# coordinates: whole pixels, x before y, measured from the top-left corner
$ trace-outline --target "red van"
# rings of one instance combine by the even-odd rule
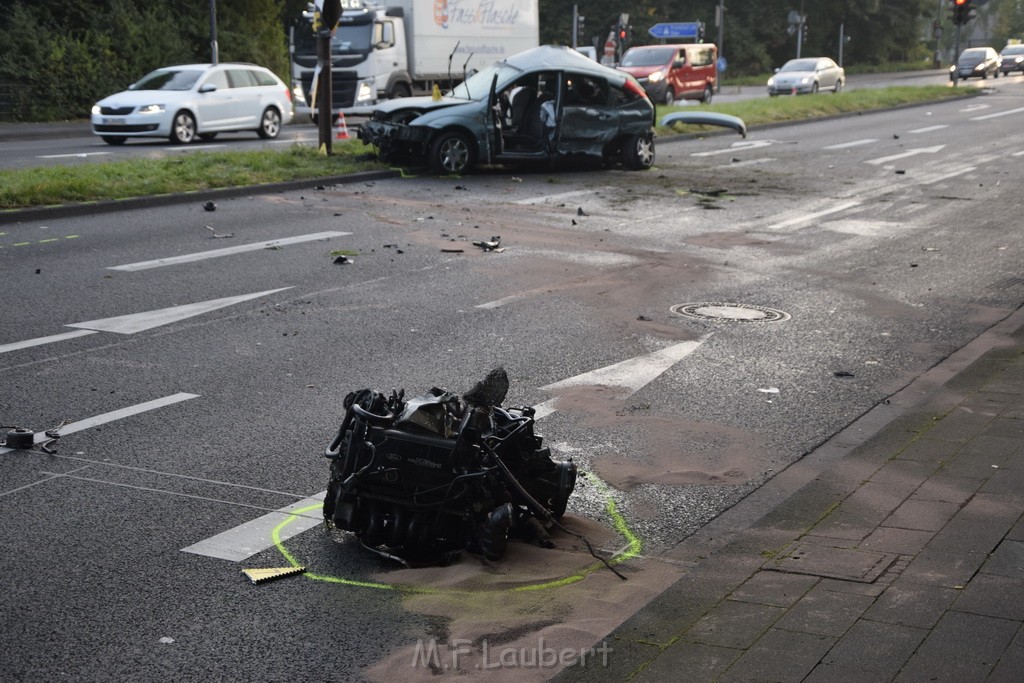
[[[652,101],[668,105],[678,99],[696,99],[706,104],[711,102],[712,95],[717,85],[717,47],[711,43],[636,46],[628,49],[617,67],[638,79]]]

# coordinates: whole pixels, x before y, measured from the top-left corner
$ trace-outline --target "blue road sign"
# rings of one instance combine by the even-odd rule
[[[649,33],[652,37],[661,39],[676,38],[687,38],[696,39],[698,35],[699,22],[681,22],[679,23],[660,23],[653,26],[649,29]]]
[[[718,72],[722,73],[726,72],[728,64],[725,57],[720,57],[717,61],[717,68]]]

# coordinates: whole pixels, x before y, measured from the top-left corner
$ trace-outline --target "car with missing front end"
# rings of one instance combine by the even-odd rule
[[[480,164],[521,164],[579,158],[596,159],[607,165],[620,163],[628,169],[643,170],[652,166],[655,158],[654,135],[655,109],[641,85],[629,74],[601,65],[568,47],[543,45],[512,56],[472,75],[444,95],[389,100],[363,112],[370,118],[358,127],[358,138],[365,144],[374,146],[380,159],[388,163],[425,164],[438,174],[463,174]]]
[[[292,121],[293,107],[290,89],[268,69],[250,63],[222,63],[218,64],[192,64],[160,68],[148,74],[124,91],[102,99],[92,109],[91,121],[93,133],[112,145],[122,144],[130,138],[166,138],[176,144],[188,144],[196,139],[211,140],[220,132],[251,131],[266,139],[277,137],[282,126]]]

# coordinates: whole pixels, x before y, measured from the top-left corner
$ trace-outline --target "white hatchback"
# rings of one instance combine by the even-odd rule
[[[254,131],[262,138],[274,138],[279,134],[281,127],[292,120],[293,108],[290,91],[280,79],[269,70],[252,64],[238,63],[222,63],[217,65],[197,64],[174,66],[155,70],[122,92],[105,98],[93,106],[91,119],[93,132],[110,145],[121,145],[130,137],[165,137],[174,143],[187,144],[198,138],[205,140],[213,139],[219,132],[238,131]]]

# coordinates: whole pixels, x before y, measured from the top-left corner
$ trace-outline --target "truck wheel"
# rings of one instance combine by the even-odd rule
[[[437,136],[431,144],[428,163],[432,171],[439,174],[461,174],[471,170],[476,161],[474,145],[467,135],[458,131],[446,131]]]
[[[706,85],[700,101],[704,104],[710,104],[712,100],[713,94],[712,89],[710,85]]]
[[[402,98],[411,96],[411,91],[408,85],[404,83],[397,83],[393,86],[389,96],[390,99]]]
[[[668,86],[666,89],[662,104],[666,105],[672,105],[675,100],[675,94],[672,87]]]
[[[623,148],[623,162],[626,167],[632,170],[642,170],[650,168],[654,164],[655,154],[654,142],[651,136],[644,134],[631,136],[627,141]]]
[[[193,142],[197,134],[195,117],[187,111],[183,110],[177,113],[173,118],[169,138],[172,142],[179,144],[189,144]]]
[[[282,118],[279,112],[273,107],[268,107],[262,114],[260,125],[256,132],[260,138],[267,139],[272,139],[277,137],[280,131],[282,122]]]

